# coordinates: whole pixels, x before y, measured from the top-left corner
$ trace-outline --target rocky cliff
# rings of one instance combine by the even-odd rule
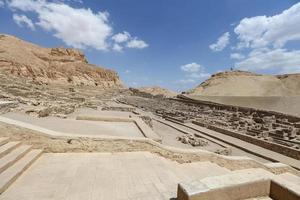
[[[274,75],[265,75],[242,71],[228,71],[215,74],[195,88],[187,92],[187,93],[191,95],[214,96],[300,96],[300,74],[291,74],[272,76]]]
[[[5,72],[20,77],[33,80],[38,83],[43,83],[52,84],[50,83],[66,84],[81,85],[96,86],[104,88],[121,87],[122,85],[117,73],[115,71],[89,64],[84,54],[79,51],[74,49],[58,48],[43,48],[28,42],[23,41],[15,37],[7,35],[0,35],[0,71]]]

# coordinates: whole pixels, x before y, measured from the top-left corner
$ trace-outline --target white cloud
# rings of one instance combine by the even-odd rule
[[[130,70],[125,70],[126,75],[127,74],[131,72]]]
[[[128,32],[124,31],[123,33],[119,33],[114,35],[112,38],[112,40],[113,40],[117,43],[122,43],[128,41],[131,37],[131,36]]]
[[[238,53],[232,53],[230,56],[231,60],[232,59],[240,60],[245,58],[246,57],[242,54]]]
[[[300,50],[290,51],[289,51],[285,49],[277,49],[273,50],[265,49],[260,49],[252,51],[246,59],[235,64],[235,68],[243,70],[260,70],[275,69],[281,73],[289,73],[300,72]]]
[[[6,3],[2,0],[0,0],[0,7],[3,7],[5,4]]]
[[[149,45],[142,40],[139,40],[135,38],[132,39],[129,33],[125,31],[122,33],[117,34],[113,36],[113,29],[109,20],[109,13],[105,11],[101,12],[94,12],[88,8],[74,8],[64,2],[76,2],[80,4],[81,0],[62,0],[58,1],[36,0],[9,0],[8,5],[13,12],[19,11],[37,13],[37,21],[36,25],[49,32],[53,33],[55,37],[60,39],[70,46],[83,49],[86,48],[94,48],[100,50],[107,50],[112,49],[116,51],[121,51],[124,47],[117,43],[123,42],[127,41],[126,47],[135,48],[141,49],[146,47]],[[126,40],[131,39],[130,41]]]
[[[136,37],[133,38],[128,32],[124,31],[123,33],[119,33],[114,35],[112,38],[112,39],[115,43],[113,47],[114,50],[119,51],[123,51],[121,50],[125,47],[129,48],[142,49],[148,47],[148,45],[145,41],[137,39]]]
[[[145,48],[149,46],[145,41],[137,39],[138,38],[135,38],[131,40],[127,43],[126,47],[127,46],[129,48],[134,48],[141,49]]]
[[[211,74],[203,72],[199,73],[193,73],[189,74],[189,77],[199,79],[207,78],[211,76]]]
[[[13,14],[13,19],[16,24],[21,27],[25,26],[24,25],[31,29],[31,30],[35,30],[35,27],[31,19],[30,20],[27,16],[23,15]]]
[[[245,18],[241,20],[234,30],[234,31],[238,36],[239,41],[238,48],[258,48],[270,46],[270,47],[281,48],[289,41],[300,40],[300,3],[297,4],[277,15],[271,16],[258,16],[249,18]]]
[[[213,44],[212,44],[208,47],[213,51],[218,52],[216,51],[221,51],[229,44],[230,36],[229,32],[224,33],[221,37],[219,37],[217,42]]]
[[[194,79],[201,79],[206,78],[210,76],[210,74],[205,72],[205,68],[199,64],[198,64],[195,62],[180,66],[180,69],[186,73],[186,79],[182,79],[178,81],[178,83],[183,84],[187,84],[192,83],[197,81]]]
[[[71,2],[78,3],[82,4],[83,2],[83,0],[55,0],[58,2]]]
[[[239,24],[235,27],[234,31],[237,35],[238,43],[236,49],[248,48],[252,49],[246,58],[240,58],[237,55],[231,54],[231,58],[238,59],[241,60],[235,63],[235,68],[245,70],[256,71],[267,70],[271,70],[277,73],[291,73],[300,72],[300,50],[289,50],[283,47],[290,41],[300,41],[300,2],[287,9],[281,13],[273,16],[259,16],[242,19]]]
[[[183,65],[180,67],[182,71],[188,72],[189,73],[196,72],[201,71],[199,70],[203,67],[202,66],[194,62],[192,63],[188,63],[190,64]]]
[[[113,50],[118,51],[116,52],[121,52],[123,49],[124,48],[120,45],[116,43],[113,45]]]
[[[104,12],[93,13],[90,9],[86,9],[82,8],[79,9],[70,7],[71,6],[61,3],[52,3],[41,0],[42,1],[35,1],[29,0],[25,1],[21,0],[12,0],[10,3],[10,7],[24,11],[29,11],[38,13],[38,25],[45,30],[54,32],[54,36],[64,41],[67,45],[72,46],[76,48],[82,48],[91,47],[100,50],[105,50],[108,48],[107,39],[112,34],[112,29],[108,21],[108,13]]]

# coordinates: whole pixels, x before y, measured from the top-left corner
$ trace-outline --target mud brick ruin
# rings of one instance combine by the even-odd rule
[[[204,127],[215,130],[219,132],[231,135],[255,144],[295,158],[299,158],[300,140],[300,118],[270,111],[257,110],[257,109],[232,106],[213,103],[209,102],[197,101],[180,96],[176,98],[162,101],[157,98],[132,97],[120,100],[123,102],[145,110],[154,112],[164,118],[182,123],[189,123],[191,122]]]

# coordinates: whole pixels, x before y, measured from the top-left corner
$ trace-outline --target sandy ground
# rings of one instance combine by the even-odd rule
[[[298,116],[300,116],[300,98],[299,96],[289,97],[256,97],[234,96],[204,96],[186,95],[189,97],[194,99],[199,100],[209,101],[222,104],[238,106],[255,108],[264,110],[268,110],[275,111],[287,114]]]
[[[80,109],[76,109],[75,112],[68,115],[68,118],[73,118],[74,120],[77,116],[81,115],[96,116],[105,116],[122,117],[128,117],[134,115],[132,112],[128,112],[122,111],[123,112],[117,111],[103,111],[98,109],[98,110],[93,109],[89,108],[78,108]],[[120,106],[125,107],[122,105],[118,104],[114,106]]]
[[[51,117],[39,118],[19,113],[7,113],[2,116],[12,119],[17,120],[58,132],[82,135],[102,135],[138,138],[144,138],[144,137],[138,128],[134,123],[122,122],[107,122],[83,121],[75,120],[76,116],[81,115],[108,116],[118,116],[127,117],[134,114],[129,112],[111,111],[103,111],[86,108],[76,110],[75,113],[70,114],[67,119],[64,119],[56,117]],[[204,140],[208,141],[208,145],[204,146],[194,147],[189,144],[184,144],[177,140],[177,137],[185,134],[171,127],[153,120],[152,119],[153,129],[162,139],[162,144],[178,148],[187,149],[201,149],[213,152],[220,150],[224,150],[224,146],[229,146],[230,151],[231,151],[229,155],[236,156],[246,156],[264,163],[268,161],[260,157],[256,156],[234,147],[224,143],[223,146],[221,141],[217,143],[204,139]],[[67,141],[67,146],[65,143],[66,141],[55,143],[45,140],[40,138],[33,141],[34,144],[38,144],[39,147],[45,148],[50,152],[62,152],[69,151],[73,152],[75,147],[75,151],[83,152],[88,151],[103,151],[102,147],[95,145],[92,139],[76,140]],[[196,132],[183,126],[176,124],[171,124],[174,126],[184,130],[194,135]],[[132,150],[126,146],[118,146],[116,150],[128,151]],[[151,115],[151,113],[139,111],[146,115]],[[138,147],[134,149],[144,150],[144,147]],[[27,137],[22,130],[22,138]],[[112,141],[110,145],[107,141],[108,146],[113,145],[115,141]],[[116,149],[111,150],[115,151]],[[75,146],[71,145],[75,144]]]
[[[59,117],[51,117],[39,118],[19,113],[7,113],[0,116],[2,116],[41,127],[51,130],[64,133],[78,135],[102,135],[140,138],[145,137],[134,123],[122,122],[107,122],[75,120],[76,116],[80,115],[99,116],[116,116],[127,117],[134,114],[128,112],[108,111],[102,111],[91,109],[86,108],[76,110],[75,113],[70,114],[67,119],[57,118]],[[157,122],[153,120],[153,129],[162,139],[162,144],[179,148],[190,149],[202,149],[207,150],[213,152],[224,149],[222,146],[216,144],[208,141],[208,146],[194,147],[189,144],[184,144],[177,140],[177,137],[184,134],[170,127]]]
[[[168,146],[173,146],[183,148],[196,148],[189,145],[180,143],[175,138],[175,142],[174,139],[173,134],[178,134],[178,135],[182,134],[181,132],[177,131],[174,129],[160,123],[156,122],[153,124],[156,124],[157,128],[158,128],[157,133],[160,133],[163,138],[163,144],[170,145]],[[224,143],[220,141],[218,141],[219,143],[224,145],[225,146],[229,146],[230,150],[231,150],[230,155],[235,156],[246,156],[255,160],[265,163],[270,162],[270,161],[260,157],[244,151],[235,147]],[[208,146],[200,147],[198,148],[200,149],[204,149],[209,151],[214,152],[218,149],[223,149],[221,146],[215,143],[211,142],[210,141]],[[199,135],[200,133],[195,131],[171,122],[167,122],[170,123],[174,126],[186,131],[192,134],[197,134]]]
[[[153,129],[158,135],[162,137],[162,144],[169,145],[167,146],[172,146],[180,148],[196,149],[195,148],[199,149],[203,149],[214,152],[215,151],[222,148],[221,146],[214,143],[208,141],[208,145],[206,146],[198,147],[194,147],[189,144],[184,144],[181,142],[177,140],[177,137],[185,134],[176,130],[168,126],[163,124],[156,121],[153,121]]]
[[[25,114],[15,113],[7,113],[2,116],[12,119],[38,126],[51,130],[64,133],[68,133],[76,135],[76,134],[81,135],[103,135],[114,136],[139,137],[143,138],[143,135],[135,124],[131,122],[113,122],[87,121],[71,119],[63,119],[55,117],[51,117],[39,118],[30,116]]]
[[[9,137],[11,141],[20,141],[24,144],[32,145],[33,148],[42,149],[47,153],[88,152],[107,152],[111,153],[122,152],[130,152],[145,151],[160,155],[166,158],[180,163],[201,162],[207,161],[218,164],[220,166],[231,170],[235,170],[253,168],[257,168],[257,167],[269,170],[275,173],[280,173],[289,172],[295,174],[299,173],[291,168],[277,169],[271,169],[252,160],[226,159],[218,155],[201,152],[196,153],[193,151],[180,151],[160,146],[146,140],[115,139],[96,139],[79,137],[78,139],[67,137],[55,138],[43,135],[38,132],[3,123],[0,123],[0,137]]]
[[[159,156],[145,152],[129,153],[77,153],[55,154],[45,154],[40,157],[28,171],[0,196],[0,200],[94,200],[168,200],[176,198],[177,187],[179,182],[188,182],[208,177],[222,175],[230,173],[229,170],[208,162],[188,164],[179,164],[163,158]]]

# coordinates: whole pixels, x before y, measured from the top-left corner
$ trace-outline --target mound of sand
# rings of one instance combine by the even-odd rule
[[[205,81],[195,88],[186,93],[191,95],[214,96],[300,96],[300,74],[295,74],[277,75],[279,76],[257,74],[249,72],[241,71],[227,71],[212,75],[209,79]]]
[[[178,94],[175,92],[171,91],[167,89],[156,86],[152,86],[154,87],[141,87],[136,90],[140,90],[138,91],[149,94],[153,96],[161,96],[169,98],[172,97],[174,97]]]

